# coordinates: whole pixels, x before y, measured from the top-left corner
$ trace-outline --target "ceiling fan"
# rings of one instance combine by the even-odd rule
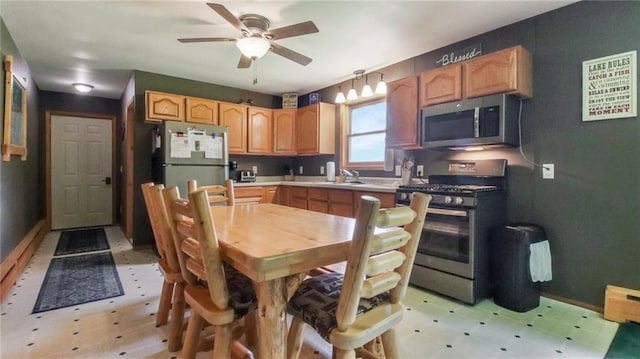
[[[221,4],[213,3],[206,4],[242,33],[242,37],[238,38],[224,37],[186,38],[180,38],[177,40],[183,43],[204,42],[225,42],[234,41],[242,53],[237,68],[246,68],[250,67],[252,61],[263,56],[269,51],[305,66],[310,63],[313,59],[278,44],[274,41],[286,38],[314,33],[319,31],[312,21],[308,21],[296,24],[269,30],[270,22],[266,17],[255,14],[245,14],[238,17],[234,16],[228,9]]]

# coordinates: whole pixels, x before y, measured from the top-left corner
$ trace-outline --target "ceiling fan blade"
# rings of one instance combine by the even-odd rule
[[[274,42],[271,42],[271,51],[279,55],[298,63],[304,66],[308,65],[312,60],[312,59],[299,53],[287,48],[280,45]]]
[[[319,31],[315,24],[311,21],[304,22],[288,26],[278,28],[268,31],[267,35],[269,39],[275,40],[308,34],[315,33]]]
[[[224,6],[222,4],[212,3],[207,3],[208,6],[215,11],[227,21],[231,24],[237,29],[241,31],[246,31],[247,33],[251,33],[251,31],[234,15]]]
[[[238,39],[234,38],[214,37],[207,37],[205,38],[182,38],[176,39],[180,42],[185,43],[206,42],[218,42],[235,41]]]
[[[252,60],[252,59],[243,55],[241,55],[237,68],[248,68],[251,66]]]

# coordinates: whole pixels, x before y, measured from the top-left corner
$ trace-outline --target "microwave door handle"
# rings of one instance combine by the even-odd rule
[[[480,137],[479,128],[479,119],[480,109],[479,107],[475,107],[474,112],[474,137],[476,138]]]

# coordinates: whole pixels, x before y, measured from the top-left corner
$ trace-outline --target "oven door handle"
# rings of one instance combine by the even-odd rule
[[[436,214],[452,216],[463,217],[468,217],[468,213],[465,211],[436,208],[429,207],[427,210],[427,215],[430,214]]]

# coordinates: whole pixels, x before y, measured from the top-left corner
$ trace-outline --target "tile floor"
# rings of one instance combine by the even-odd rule
[[[133,251],[118,227],[107,227],[106,231],[125,292],[125,296],[36,314],[31,314],[41,284],[56,246],[59,232],[50,232],[1,306],[0,358],[177,358],[179,353],[171,353],[166,350],[167,326],[156,328],[154,314],[157,308],[162,278],[156,266],[156,255],[150,250]],[[540,307],[526,313],[517,313],[495,305],[491,300],[484,300],[472,307],[416,288],[411,288],[404,301],[408,309],[398,335],[403,358],[603,358],[616,331],[618,324],[603,320],[602,314],[542,297]],[[331,348],[312,331],[308,329],[301,358],[330,358]],[[210,352],[199,352],[197,358],[211,358]]]

